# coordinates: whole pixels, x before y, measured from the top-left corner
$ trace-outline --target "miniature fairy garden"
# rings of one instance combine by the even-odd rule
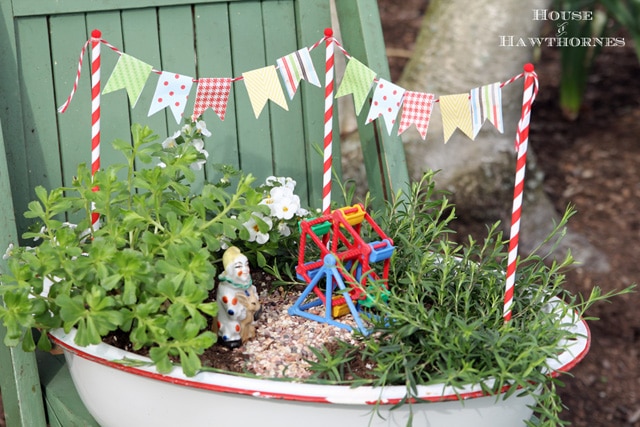
[[[560,409],[552,364],[581,336],[572,327],[592,304],[630,289],[602,294],[597,286],[587,297],[571,294],[562,287],[572,256],[557,261],[550,254],[536,251],[519,260],[516,280],[517,235],[505,240],[498,223],[487,228],[484,238],[459,244],[450,239],[455,212],[445,195],[434,190],[433,171],[387,201],[354,199],[349,183],[339,183],[344,193],[316,212],[302,205],[293,178],[271,176],[259,183],[250,173],[225,165],[216,165],[216,178],[200,182],[196,173],[210,159],[203,140],[211,134],[199,116],[192,117],[176,133],[162,142],[147,126],[132,125],[132,141],[115,140],[112,145],[125,161],[94,171],[81,163],[71,186],[52,189],[38,187],[25,215],[37,224],[22,237],[36,241],[36,246],[9,247],[5,256],[8,268],[2,277],[0,316],[7,329],[5,344],[30,349],[52,350],[49,331],[74,331],[74,343],[82,347],[105,343],[149,357],[149,361],[118,360],[122,365],[152,364],[161,376],[179,367],[188,379],[207,371],[232,373],[239,377],[275,378],[305,383],[381,387],[399,385],[407,388],[398,403],[417,401],[419,385],[442,384],[453,387],[481,384],[481,395],[525,391],[534,394],[541,425],[556,425]],[[523,74],[504,84],[525,76],[528,112],[538,87],[530,63]],[[557,243],[573,211],[568,209],[545,243]],[[518,164],[523,172],[527,138],[524,131],[517,139]],[[495,83],[485,90],[499,91],[501,86]]]

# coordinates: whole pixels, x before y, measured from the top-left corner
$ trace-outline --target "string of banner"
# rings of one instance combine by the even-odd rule
[[[377,76],[376,72],[351,56],[333,36],[333,30],[326,28],[323,38],[310,47],[306,47],[278,59],[277,64],[245,72],[239,77],[195,78],[171,72],[158,70],[138,59],[126,54],[104,40],[99,30],[93,30],[90,37],[81,49],[75,81],[68,98],[57,111],[64,113],[72,100],[79,83],[85,51],[91,46],[91,92],[92,104],[91,127],[91,175],[100,169],[100,96],[121,89],[126,90],[133,109],[151,73],[157,73],[159,77],[148,115],[149,117],[169,106],[177,123],[181,121],[193,83],[198,83],[192,118],[197,118],[207,109],[212,108],[220,119],[224,120],[232,83],[244,81],[256,119],[269,100],[288,110],[278,72],[291,100],[295,95],[302,79],[318,87],[322,87],[309,52],[325,43],[325,101],[324,116],[322,209],[324,214],[330,213],[334,99],[352,93],[356,112],[359,116],[373,86],[374,90],[366,123],[382,117],[385,122],[387,131],[390,135],[400,114],[400,121],[397,132],[398,136],[414,125],[425,140],[434,103],[440,104],[445,144],[457,128],[474,140],[485,121],[490,121],[499,132],[503,133],[501,88],[524,77],[523,103],[515,139],[516,165],[503,314],[506,323],[511,319],[517,261],[531,106],[538,92],[538,80],[532,64],[525,64],[523,72],[504,82],[498,82],[472,89],[466,93],[436,96],[430,93],[410,91]],[[102,43],[120,56],[105,87],[101,91],[101,48]],[[336,46],[348,60],[341,82],[336,93],[334,87]],[[99,227],[99,213],[92,212],[92,227]]]

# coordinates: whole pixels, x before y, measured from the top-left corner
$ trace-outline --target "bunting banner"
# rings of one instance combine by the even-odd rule
[[[200,117],[207,108],[212,108],[221,120],[224,121],[231,88],[232,78],[200,78],[198,81],[196,97],[194,108],[192,116],[194,119]]]
[[[293,99],[299,86],[299,81],[304,80],[318,87],[321,87],[321,83],[316,72],[311,58],[309,49],[305,47],[286,56],[282,57],[277,60],[277,65],[290,99]]]
[[[191,88],[193,84],[193,78],[174,73],[163,71],[160,75],[148,114],[150,116],[169,106],[177,123],[181,122]]]
[[[348,62],[341,82],[335,97],[338,98],[349,94],[353,94],[353,96],[356,114],[359,115],[376,76],[376,73],[363,64],[355,58],[351,58]]]
[[[332,30],[327,28],[324,37],[310,48],[304,48],[277,59],[277,65],[290,99],[294,96],[302,79],[316,86],[321,86],[308,52],[326,42],[326,66],[324,128],[325,156],[323,170],[323,211],[330,212],[331,164],[330,158],[332,135],[333,99],[353,93],[355,112],[359,115],[375,82],[375,88],[366,122],[383,117],[390,135],[401,110],[398,136],[414,124],[422,138],[426,138],[434,103],[440,102],[445,144],[457,127],[471,139],[475,139],[485,120],[490,121],[499,132],[504,133],[501,92],[502,87],[524,77],[525,81],[522,113],[516,137],[517,166],[504,306],[504,320],[509,322],[515,281],[520,216],[531,106],[538,91],[538,80],[532,64],[526,64],[522,73],[502,83],[498,82],[472,89],[469,93],[440,96],[438,100],[434,94],[408,91],[382,78],[376,79],[377,73],[348,54],[332,35]],[[123,53],[100,38],[100,31],[94,30],[92,37],[82,48],[73,87],[67,99],[58,111],[64,114],[72,100],[79,82],[84,53],[91,41],[92,51],[92,125],[94,137],[99,135],[99,112],[100,74],[99,45],[104,44],[121,55],[102,93],[106,94],[124,88],[127,92],[131,105],[135,106],[152,70],[160,76],[149,110],[149,116],[169,106],[177,122],[180,122],[193,83],[197,82],[197,92],[192,119],[198,118],[209,107],[224,121],[232,83],[240,80],[244,80],[254,113],[257,119],[269,99],[288,111],[288,107],[275,65],[242,73],[242,78],[193,78],[174,73],[154,70],[152,66]],[[340,85],[334,97],[333,54],[334,45],[349,59]],[[99,161],[99,150],[94,150],[93,156]],[[100,143],[91,143],[99,148]]]
[[[271,100],[283,108],[288,111],[288,106],[278,78],[275,66],[273,65],[242,73],[253,110],[256,118],[258,118],[268,100]]]
[[[401,119],[398,131],[398,135],[402,134],[414,123],[423,140],[426,138],[429,122],[435,100],[434,94],[411,91],[406,91],[403,98],[402,112]]]
[[[501,93],[501,82],[497,82],[470,90],[470,98],[473,122],[473,140],[477,135],[485,120],[489,120],[500,133],[504,133],[503,124],[502,104]]]
[[[406,93],[405,89],[384,79],[380,78],[376,86],[373,97],[369,113],[366,122],[369,123],[379,117],[383,117],[385,122],[388,134],[391,135],[391,132],[396,122],[396,118],[402,104],[403,95]]]
[[[439,97],[443,123],[444,141],[446,143],[457,127],[470,138],[473,139],[473,128],[471,110],[468,93],[463,94],[445,95]]]
[[[122,53],[102,93],[105,94],[121,89],[126,89],[132,107],[135,106],[147,80],[153,68],[152,66],[129,55]]]

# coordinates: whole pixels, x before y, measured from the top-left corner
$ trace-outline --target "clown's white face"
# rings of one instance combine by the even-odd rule
[[[240,254],[231,262],[227,266],[226,271],[228,278],[235,282],[243,284],[249,283],[251,279],[248,259],[244,254]]]

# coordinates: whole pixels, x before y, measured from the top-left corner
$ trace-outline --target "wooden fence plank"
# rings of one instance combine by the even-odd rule
[[[13,12],[15,16],[33,16],[65,14],[83,12],[95,12],[111,10],[121,10],[143,8],[151,8],[184,4],[184,1],[176,0],[136,0],[135,2],[128,0],[77,0],[53,1],[31,0],[13,0]],[[189,3],[194,4],[242,1],[244,0],[190,0]]]
[[[271,121],[271,132],[274,162],[274,175],[279,176],[292,177],[298,182],[306,181],[306,150],[300,93],[290,100],[283,85],[284,95],[288,105],[288,112],[276,105],[270,105]],[[283,2],[281,3],[264,3],[263,8],[263,18],[265,25],[266,55],[268,63],[275,64],[278,58],[294,52],[299,48],[296,41],[296,26],[282,26],[281,22],[295,22],[295,12],[293,2]],[[296,192],[306,201],[308,197],[305,184],[296,188]],[[300,85],[310,84],[301,80]]]
[[[236,119],[239,124],[238,139],[240,158],[240,167],[246,171],[251,171],[258,180],[264,180],[267,176],[272,175],[272,166],[271,143],[269,126],[270,122],[269,109],[265,106],[258,118],[255,117],[244,81],[233,84],[233,90],[237,115]],[[271,65],[266,62],[264,47],[264,36],[262,28],[262,11],[260,2],[243,2],[230,4],[230,22],[233,64],[234,72],[238,74]]]
[[[52,69],[48,43],[44,42],[48,40],[48,29],[46,18],[42,17],[20,19],[16,24],[18,37],[21,49],[21,54],[19,58],[22,82],[30,82],[22,85],[22,96],[21,105],[23,113],[23,129],[25,140],[27,156],[27,167],[29,171],[29,192],[23,195],[31,200],[35,198],[34,187],[40,185],[48,189],[60,186],[62,181],[58,139],[56,132],[51,131],[56,128],[57,115],[53,89],[51,82]]]
[[[198,78],[229,77],[235,77],[232,61],[231,46],[231,40],[228,5],[224,4],[196,5],[195,12],[196,50],[198,74]],[[227,107],[227,113],[223,122],[212,109],[207,109],[202,116],[213,136],[207,140],[207,145],[210,155],[210,159],[207,163],[207,174],[209,181],[215,181],[222,176],[213,170],[213,163],[227,164],[239,169],[239,150],[238,145],[237,122],[235,111],[235,90],[241,83],[236,83],[232,85]]]

